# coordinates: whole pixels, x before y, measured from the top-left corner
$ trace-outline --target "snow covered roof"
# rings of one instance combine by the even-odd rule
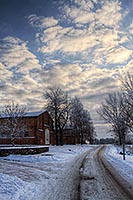
[[[38,116],[47,111],[48,110],[41,110],[43,111],[30,112],[29,112],[24,116],[27,117],[34,117]]]
[[[27,114],[23,117],[36,117],[47,111],[48,110],[43,110],[41,111],[31,112],[25,113]],[[2,114],[1,113],[0,118],[6,118],[11,117],[4,114]]]

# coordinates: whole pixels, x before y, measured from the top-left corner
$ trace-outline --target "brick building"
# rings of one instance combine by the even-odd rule
[[[68,129],[68,127],[64,129],[63,132],[63,136],[62,141],[63,139],[63,144],[79,144],[80,143],[80,139],[79,134],[76,134],[74,130],[70,127]]]
[[[56,143],[56,139],[55,134],[53,128],[53,123],[52,119],[47,110],[43,110],[45,111],[35,112],[30,112],[25,115],[24,119],[27,126],[27,132],[26,130],[22,137],[16,137],[15,142],[15,144],[26,144],[31,145],[29,144],[36,145],[48,145],[50,144],[55,145]],[[80,143],[80,139],[78,134],[74,133],[72,128],[65,128],[63,131],[63,144],[78,144]],[[11,144],[10,135],[9,136],[0,134],[0,144]],[[2,117],[0,120],[6,119]]]
[[[45,110],[46,111],[36,112],[31,112],[27,113],[25,117],[24,118],[27,126],[27,130],[23,136],[24,137],[17,137],[15,141],[15,144],[33,144],[40,145],[49,144],[53,144],[55,143],[54,139],[53,128],[53,122],[48,112]],[[0,134],[0,144],[10,144],[10,136],[1,136]]]

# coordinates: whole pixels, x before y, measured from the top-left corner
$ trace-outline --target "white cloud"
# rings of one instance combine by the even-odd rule
[[[97,26],[99,26],[103,25],[109,27],[118,28],[122,19],[121,9],[121,5],[119,1],[108,1],[110,0],[104,1],[95,1],[96,4],[101,4],[101,7],[97,9],[96,8],[94,9],[94,1],[89,1],[81,0],[83,1],[77,0],[75,0],[75,6],[66,5],[64,8],[65,18],[66,19],[68,19],[68,21],[72,21],[73,23],[78,24],[76,23],[86,24],[90,23],[94,21]],[[95,10],[96,9],[96,12]]]
[[[74,7],[70,8],[69,6],[65,6],[64,11],[65,9],[66,19],[68,16],[69,21],[71,19],[72,22],[77,23],[85,24],[93,21],[94,19],[95,21],[95,14],[92,12],[91,11],[80,8]]]
[[[32,93],[33,91],[38,90],[42,81],[42,80],[38,77],[42,70],[38,60],[36,56],[32,53],[29,50],[26,43],[18,38],[12,37],[7,37],[2,40],[0,44],[1,46],[0,52],[1,56],[0,71],[0,83],[2,95],[1,98],[2,99],[6,101],[10,99],[11,100],[16,100],[18,103],[18,99],[21,102],[26,102],[28,97],[34,99],[35,93],[33,96]]]
[[[45,81],[52,85],[55,85],[55,83],[60,86],[67,88],[69,91],[69,87],[75,88],[74,87],[78,88],[79,86],[80,86],[78,82],[80,74],[81,74],[82,70],[82,68],[78,65],[74,64],[62,65],[64,66],[60,65],[56,64],[58,65],[56,65],[52,68],[49,70],[48,71],[47,76],[45,73]],[[77,86],[78,84],[78,87]]]
[[[120,23],[122,19],[122,15],[120,11],[121,11],[121,6],[119,2],[117,1],[105,1],[105,2],[102,7],[102,8],[97,10],[95,16],[98,24],[104,25],[108,27],[109,25],[109,27],[118,28],[120,25]]]
[[[76,17],[75,22],[75,23],[79,23],[84,24],[89,23],[95,20],[95,16],[94,13],[88,12],[90,13],[86,12],[84,12],[84,10],[82,15],[80,11],[81,16]]]
[[[34,27],[36,27],[42,29],[54,26],[58,24],[58,20],[54,19],[54,17],[48,17],[38,16],[35,14],[31,15],[28,17],[28,19],[29,23]]]
[[[67,36],[59,40],[58,39],[53,41],[50,41],[46,47],[41,48],[42,51],[46,52],[50,52],[54,51],[61,50],[64,52],[81,52],[96,45],[97,43],[96,39],[95,41],[95,36],[91,35],[87,35],[82,37],[77,37],[73,38],[71,37],[67,37]]]
[[[39,66],[39,64],[37,64],[37,59],[35,55],[29,51],[29,50],[26,43],[18,38],[13,37],[9,36],[0,41],[2,42],[2,44],[0,49],[1,59],[1,63],[7,67],[5,68],[12,69],[14,67],[18,67],[18,69],[20,64],[25,62],[25,60],[30,59],[35,61],[38,68]]]
[[[65,58],[69,60],[70,55],[74,56],[75,61],[76,63],[76,55],[80,55],[80,62],[88,61],[97,65],[101,65],[105,67],[109,64],[124,64],[129,58],[132,52],[128,49],[122,46],[128,41],[127,33],[123,33],[120,27],[124,14],[122,16],[121,11],[122,7],[119,1],[115,0],[109,1],[97,1],[75,0],[73,4],[70,5],[68,4],[61,8],[65,14],[65,21],[66,20],[73,22],[76,26],[70,23],[67,27],[63,27],[62,21],[64,18],[61,18],[58,22],[52,17],[49,19],[42,16],[33,15],[29,16],[29,22],[34,26],[41,29],[41,31],[37,31],[36,36],[36,40],[38,43],[38,51],[45,55],[50,55],[50,59],[54,59],[54,55],[60,53],[64,55],[61,59]],[[53,26],[48,27],[44,26],[46,21],[50,21],[51,25],[53,20]],[[94,6],[97,5],[97,8]],[[119,47],[121,44],[121,48]]]
[[[133,21],[132,21],[129,27],[129,30],[132,35],[133,33]]]
[[[107,63],[112,63],[114,64],[123,63],[128,60],[131,55],[132,55],[132,51],[129,50],[123,47],[119,47],[114,49],[113,49],[109,51],[107,56],[106,59]]]
[[[106,93],[112,92],[118,89],[120,85],[120,81],[119,81],[118,77],[120,73],[118,69],[111,69],[113,70],[105,69],[101,69],[96,67],[92,65],[87,65],[86,63],[86,66],[77,64],[61,65],[56,64],[53,68],[49,69],[47,74],[45,74],[45,80],[47,84],[47,82],[51,85],[55,85],[55,83],[62,87],[66,90],[70,91],[74,91],[72,95],[78,95],[83,98],[88,96],[88,99],[92,100],[90,109],[91,108],[92,110],[92,104],[97,103],[95,102],[99,103],[99,96],[101,96],[102,97],[100,101],[104,98]]]
[[[85,0],[74,0],[75,3],[79,6],[84,9],[86,9],[86,10],[91,8],[92,10],[94,7],[94,3],[93,5],[94,0],[93,1],[89,0],[91,1]]]
[[[105,28],[106,29],[97,30],[96,33],[97,40],[99,40],[99,41],[102,45],[103,47],[107,49],[107,50],[117,46],[118,44],[119,46],[120,39],[120,35],[119,37],[118,31]]]
[[[122,19],[121,8],[121,4],[117,1],[101,1],[101,7],[95,11],[91,9],[95,6],[91,0],[89,4],[88,1],[84,1],[76,0],[75,3],[77,4],[71,6],[67,5],[64,7],[66,18],[71,19],[76,25],[80,24],[80,20],[82,24],[90,22],[87,26],[83,26],[82,28],[75,28],[70,23],[69,27],[64,27],[60,25],[57,25],[53,27],[48,28],[36,34],[36,38],[39,46],[38,50],[42,53],[47,54],[52,54],[58,51],[63,53],[67,55],[79,53],[82,55],[80,59],[86,60],[88,56],[89,51],[89,56],[92,61],[96,64],[100,65],[120,63],[124,62],[124,60],[129,58],[130,53],[127,48],[121,47],[121,57],[118,51],[120,45],[122,46],[128,39],[126,34],[120,34],[120,23]],[[114,61],[113,57],[115,57],[115,53],[117,53],[118,58]],[[95,3],[99,3],[96,0]]]
[[[133,59],[130,59],[132,60],[128,60],[130,61],[123,67],[122,72],[126,73],[127,71],[131,74],[133,74]]]
[[[6,80],[11,77],[12,77],[12,75],[13,73],[5,68],[5,67],[1,62],[0,65],[0,81],[5,80]]]
[[[35,70],[39,70],[37,71],[41,70],[41,68],[39,64],[37,59],[34,59],[28,58],[24,60],[19,66],[17,70],[18,74],[19,72],[23,74],[28,74],[32,71]]]

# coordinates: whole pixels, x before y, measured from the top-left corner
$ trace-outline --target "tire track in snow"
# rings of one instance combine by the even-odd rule
[[[79,172],[84,159],[89,152],[93,150],[88,150],[88,151],[76,157],[73,161],[69,163],[69,166],[67,163],[67,168],[64,169],[59,177],[58,177],[56,186],[49,197],[48,200],[79,200],[79,188],[80,178],[80,174]]]
[[[87,155],[85,161],[84,159],[83,169],[81,175],[82,177],[80,185],[80,200],[130,200],[130,199],[127,195],[120,187],[109,173],[105,167],[104,167],[100,157],[101,155],[102,147],[100,147],[100,148],[94,151]]]

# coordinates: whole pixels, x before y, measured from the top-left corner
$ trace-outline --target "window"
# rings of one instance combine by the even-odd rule
[[[28,137],[29,136],[29,132],[27,131],[25,131],[24,136],[24,137]]]

